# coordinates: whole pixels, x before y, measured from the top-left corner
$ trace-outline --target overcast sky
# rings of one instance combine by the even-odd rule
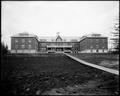
[[[2,41],[3,41],[8,45],[10,50],[10,45],[11,41],[10,40],[10,36],[14,35],[21,32],[28,32],[34,34],[38,36],[56,36],[56,33],[59,32],[61,36],[80,36],[80,37],[86,34],[89,34],[93,32],[96,33],[100,33],[104,35],[109,37],[111,36],[110,32],[113,30],[113,26],[115,21],[118,17],[119,7],[119,2],[117,1],[2,1],[2,18],[1,16],[2,24],[2,31],[1,29],[2,35]]]

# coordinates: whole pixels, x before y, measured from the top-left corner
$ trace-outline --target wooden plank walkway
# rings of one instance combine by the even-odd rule
[[[117,75],[119,75],[119,71],[117,70],[112,69],[101,66],[90,63],[89,63],[78,58],[73,56],[66,53],[64,53],[65,55],[83,64],[96,68],[110,73]]]

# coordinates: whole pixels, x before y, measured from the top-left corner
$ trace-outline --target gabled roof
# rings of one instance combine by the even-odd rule
[[[56,39],[57,42],[59,39],[62,41],[62,38],[58,35]]]

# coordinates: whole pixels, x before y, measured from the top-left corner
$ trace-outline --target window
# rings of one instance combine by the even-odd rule
[[[31,47],[31,45],[28,45],[29,50]]]
[[[90,48],[93,48],[93,46],[90,46]]]
[[[102,39],[103,42],[105,42],[105,39]]]
[[[18,45],[15,45],[15,49],[19,48],[18,47]]]
[[[29,38],[28,42],[31,43],[31,40]]]
[[[22,48],[25,48],[25,45],[21,45]]]
[[[90,39],[89,40],[92,44],[92,39]]]
[[[96,39],[97,44],[98,43],[98,39]]]
[[[41,43],[41,46],[46,46],[46,43]]]
[[[18,41],[16,38],[15,40],[16,44]]]
[[[42,51],[46,51],[46,48],[41,48]],[[52,50],[52,49],[53,48],[49,49]]]
[[[25,39],[22,39],[22,43],[26,42],[25,41]]]
[[[95,40],[98,41],[98,39]]]
[[[96,45],[97,49],[99,46],[100,45]]]

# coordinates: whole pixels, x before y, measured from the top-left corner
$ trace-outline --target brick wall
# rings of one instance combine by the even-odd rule
[[[92,49],[94,53],[97,49],[100,53],[101,52],[108,49],[108,44],[107,37],[86,37],[86,38],[82,40],[79,42],[80,46],[80,51],[81,51],[85,52],[83,51],[88,52],[90,52]],[[85,51],[86,49],[87,51]]]
[[[12,37],[11,40],[11,50],[20,50],[18,51],[22,50],[26,50],[27,53],[27,50],[38,50],[38,42],[36,38],[34,37]]]

